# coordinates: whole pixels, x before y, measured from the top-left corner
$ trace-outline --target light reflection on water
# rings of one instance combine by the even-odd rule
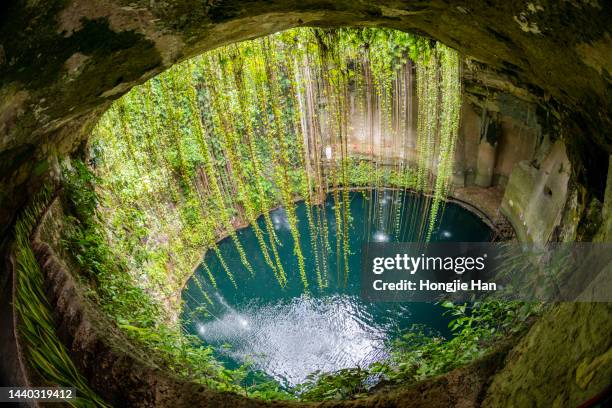
[[[410,216],[422,217],[412,210],[415,199],[413,195],[394,197],[386,191],[380,197],[351,193],[350,208],[352,221],[350,232],[349,278],[345,287],[343,276],[344,268],[337,265],[335,233],[336,229],[333,200],[327,199],[324,209],[328,222],[330,250],[327,254],[327,286],[318,289],[304,203],[296,205],[302,249],[306,264],[310,294],[305,296],[296,259],[293,253],[293,240],[285,211],[281,208],[270,213],[280,245],[278,249],[287,277],[287,287],[281,289],[265,261],[253,230],[247,227],[237,233],[255,273],[253,278],[240,262],[238,253],[230,238],[222,241],[217,245],[239,286],[235,290],[214,252],[207,253],[204,261],[216,277],[217,289],[213,288],[202,268],[198,269],[183,292],[185,328],[213,347],[230,368],[248,362],[261,371],[287,385],[294,385],[304,382],[307,376],[315,371],[330,372],[345,368],[364,367],[387,356],[385,345],[401,331],[409,329],[416,323],[443,335],[448,335],[448,316],[442,316],[443,308],[435,304],[419,303],[369,303],[359,299],[360,248],[364,241],[394,242],[398,237],[402,241],[413,241]],[[448,205],[438,228],[433,235],[432,241],[483,241],[488,239],[490,231],[477,217],[458,206]],[[400,234],[384,229],[395,224],[390,204],[393,200],[408,206]],[[383,217],[368,229],[365,220],[374,212]],[[369,206],[379,200],[382,204],[382,212]],[[265,226],[261,216],[257,223],[265,233]],[[200,287],[206,292],[212,304],[207,301]],[[197,277],[201,285],[194,284]]]
[[[304,295],[289,300],[261,306],[251,303],[239,312],[229,307],[225,313],[214,320],[200,324],[199,337],[206,342],[213,344],[231,343],[231,347],[221,352],[238,361],[251,361],[255,367],[287,385],[296,385],[304,381],[308,375],[314,371],[329,372],[344,368],[357,367],[364,367],[385,357],[384,344],[387,333],[386,327],[379,327],[365,309],[360,306],[357,296],[339,295],[317,298]]]

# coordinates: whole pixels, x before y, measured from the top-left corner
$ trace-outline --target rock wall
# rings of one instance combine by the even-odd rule
[[[187,1],[51,0],[44,2],[4,2],[0,7],[0,131],[0,223],[3,233],[11,225],[17,211],[45,178],[56,176],[58,157],[75,151],[86,137],[91,126],[112,100],[176,62],[220,45],[297,26],[377,25],[417,32],[439,40],[472,57],[469,72],[475,83],[468,91],[486,95],[489,83],[514,95],[530,95],[564,120],[584,148],[575,158],[592,170],[584,173],[585,182],[595,191],[603,192],[604,177],[600,177],[597,168],[612,150],[611,89],[610,33],[611,10],[596,1],[488,1],[466,0],[459,4],[438,0],[405,3],[392,0],[355,2],[347,0],[328,2],[300,0],[197,2]]]
[[[46,292],[54,313],[58,336],[66,347],[79,372],[86,378],[90,387],[107,402],[115,407],[156,407],[197,406],[206,407],[229,406],[242,407],[259,405],[234,394],[222,395],[200,385],[177,378],[161,366],[159,358],[135,344],[104,315],[85,295],[86,290],[77,278],[78,270],[68,254],[63,254],[59,242],[62,229],[63,211],[59,199],[55,199],[43,216],[32,237],[32,246],[37,260],[45,275]]]
[[[466,186],[475,185],[486,187],[497,185],[505,187],[516,164],[521,161],[533,159],[537,150],[547,136],[553,136],[545,125],[548,121],[532,97],[524,94],[511,94],[495,83],[485,77],[477,79],[487,87],[486,94],[482,94],[474,86],[474,74],[464,73],[465,91],[460,136],[455,165],[457,176],[463,175],[463,182]],[[460,186],[462,181],[459,177],[456,181]]]
[[[562,214],[568,198],[568,184],[571,172],[571,166],[567,157],[565,145],[560,141],[551,146],[543,159],[535,162],[522,161],[517,164],[511,174],[504,196],[501,207],[502,212],[512,224],[521,242],[547,243],[556,227],[560,226]]]
[[[62,254],[58,242],[62,213],[59,200],[54,200],[32,237],[32,244],[38,261],[46,275],[46,287],[60,336],[80,371],[94,390],[113,406],[156,407],[347,407],[478,407],[575,407],[605,390],[612,375],[612,320],[608,319],[612,311],[612,305],[605,303],[567,303],[552,307],[522,338],[510,338],[484,357],[442,376],[407,386],[380,390],[365,398],[349,401],[300,404],[296,403],[255,401],[233,393],[220,393],[192,382],[182,380],[163,370],[152,354],[147,354],[135,345],[88,301],[74,275],[76,270],[66,254]]]
[[[601,224],[593,240],[599,242],[612,242],[612,156],[610,156],[607,177],[607,182],[601,213]]]
[[[532,161],[546,137],[554,136],[543,131],[543,125],[547,120],[537,110],[537,106],[532,99],[524,96],[518,97],[496,88],[491,83],[487,97],[482,100],[473,94],[465,93],[462,100],[460,128],[456,144],[453,175],[453,185],[460,188],[472,186],[485,187],[499,186],[505,188],[512,172],[519,161]],[[347,146],[350,154],[355,157],[372,157],[390,164],[405,160],[413,166],[418,162],[417,133],[418,102],[415,89],[413,89],[412,100],[406,114],[411,116],[410,126],[405,131],[405,140],[400,144],[387,126],[379,127],[380,116],[373,102],[371,111],[365,113],[357,109],[354,94],[350,106],[348,141]],[[392,112],[392,121],[396,120],[396,112]]]
[[[421,33],[439,40],[472,57],[465,71],[466,93],[473,96],[475,106],[481,106],[494,88],[533,103],[547,115],[561,121],[559,132],[541,131],[559,136],[564,141],[577,188],[570,190],[568,202],[577,203],[576,217],[585,219],[577,231],[588,239],[601,225],[601,210],[608,158],[612,151],[612,38],[610,31],[612,9],[601,1],[508,1],[504,0],[451,2],[439,0],[417,2],[379,1],[254,0],[194,1],[52,0],[44,2],[3,2],[0,6],[0,219],[1,248],[6,259],[11,239],[9,231],[19,210],[46,179],[57,178],[59,158],[76,151],[88,135],[91,126],[112,100],[176,62],[220,45],[296,26],[379,25]],[[508,405],[506,398],[518,407],[523,402],[568,405],[598,391],[609,366],[605,343],[595,332],[609,333],[609,310],[603,305],[562,305],[552,310],[523,342],[510,371],[500,374],[486,400],[490,406]],[[527,131],[500,118],[501,138],[486,141],[497,149],[494,162],[490,150],[482,155],[469,153],[480,149],[482,125],[475,125],[482,112],[464,115],[474,122],[464,124],[471,134],[463,140],[464,168],[456,177],[458,184],[475,182],[480,167],[481,184],[512,182],[508,170],[519,169],[516,177],[526,180],[528,188],[513,187],[523,212],[507,209],[519,226],[520,214],[526,211],[530,219],[547,218],[537,235],[522,227],[525,236],[537,240],[547,236],[561,202],[556,196],[564,190],[564,175],[551,176],[515,163],[528,158],[533,140],[538,146],[537,131]],[[427,406],[427,389],[418,389],[401,402],[415,401]],[[3,303],[10,302],[7,274],[9,263],[2,262]],[[519,133],[526,143],[514,143],[514,138],[504,141],[504,134]],[[211,406],[223,406],[217,394],[206,395]],[[440,385],[442,393],[459,382],[452,379]],[[391,406],[401,400],[386,399],[377,406]],[[454,399],[439,400],[442,407],[457,402],[456,393]],[[195,401],[182,399],[174,406],[195,405]],[[235,406],[246,405],[244,398],[229,401]],[[552,164],[565,162],[555,155]],[[511,376],[513,371],[524,374],[522,378]],[[478,403],[480,396],[463,404]],[[541,357],[537,352],[540,342],[543,348]],[[187,397],[194,388],[184,388]],[[550,392],[548,400],[540,388]],[[549,386],[543,378],[550,375]],[[543,212],[554,209],[552,216]]]
[[[608,303],[565,303],[554,307],[539,320],[507,357],[506,364],[493,379],[482,407],[549,407],[553,408],[576,407],[609,388],[612,377],[612,321],[612,305]]]
[[[306,407],[421,407],[476,406],[484,396],[490,379],[503,363],[507,354],[518,339],[512,338],[502,343],[492,352],[468,365],[440,377],[407,386],[381,390],[366,398],[352,401],[336,401],[317,403],[303,403],[279,401],[267,402],[252,399],[233,393],[215,391],[198,383],[183,380],[164,370],[153,353],[144,350],[124,335],[85,295],[85,290],[76,277],[78,270],[71,261],[68,254],[63,254],[59,242],[63,216],[60,200],[56,199],[50,205],[32,236],[31,242],[37,260],[45,275],[45,285],[48,298],[53,309],[59,337],[66,347],[78,370],[87,380],[91,388],[107,402],[115,407],[195,407],[210,408],[273,407],[277,408]]]

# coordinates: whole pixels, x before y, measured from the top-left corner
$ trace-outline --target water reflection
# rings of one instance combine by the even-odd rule
[[[335,236],[336,228],[333,199],[328,199],[323,208],[329,230],[329,250],[327,254],[326,287],[318,288],[305,208],[302,202],[296,208],[303,254],[305,258],[310,294],[305,296],[293,250],[293,242],[285,211],[281,208],[270,213],[280,245],[279,252],[288,280],[287,286],[282,290],[264,259],[256,237],[251,227],[239,231],[238,236],[255,271],[254,278],[242,265],[235,247],[229,238],[220,242],[219,249],[238,283],[238,290],[233,287],[215,254],[209,252],[204,260],[216,278],[217,288],[213,288],[202,267],[197,270],[199,286],[192,277],[183,293],[184,306],[183,313],[187,329],[208,344],[215,346],[218,354],[230,367],[250,361],[255,368],[288,385],[301,384],[313,371],[330,372],[345,368],[364,367],[387,356],[384,346],[400,332],[417,324],[447,336],[449,317],[441,315],[443,310],[439,305],[422,303],[368,303],[359,299],[360,249],[363,241],[393,242],[414,240],[413,233],[418,229],[410,224],[412,216],[421,221],[413,195],[395,196],[385,191],[380,197],[351,193],[350,207],[352,220],[350,232],[349,278],[345,286],[343,264],[338,267]],[[488,239],[490,231],[477,217],[458,206],[448,205],[433,237],[433,241],[482,241]],[[401,220],[403,229],[398,233],[388,229],[394,225],[395,215],[390,204],[394,201],[409,206]],[[370,214],[378,214],[382,219],[368,226],[365,221]],[[264,232],[265,226],[261,217],[258,222]]]
[[[340,295],[317,298],[304,295],[286,301],[260,306],[254,302],[238,311],[229,307],[224,314],[209,322],[199,323],[198,334],[203,341],[214,344],[228,344],[232,347],[222,349],[221,353],[237,361],[250,361],[258,368],[280,381],[289,385],[300,384],[313,371],[327,372],[350,367],[364,366],[385,357],[384,344],[388,328],[373,322],[371,316],[366,309],[362,308],[356,296]]]

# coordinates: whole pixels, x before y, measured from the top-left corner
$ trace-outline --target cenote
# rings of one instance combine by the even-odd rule
[[[573,244],[612,243],[612,127],[610,10],[605,1],[227,1],[16,1],[0,6],[0,251],[0,388],[21,395],[12,401],[35,406],[69,387],[74,398],[61,403],[75,407],[270,408],[322,407],[405,408],[589,407],[610,406],[612,368],[610,262],[598,272]],[[439,303],[365,301],[360,289],[363,245],[372,242],[479,242],[508,240],[508,256],[499,260],[499,296],[453,297]],[[570,243],[573,251],[555,252],[558,243]],[[528,278],[517,286],[505,284],[519,275]],[[582,265],[566,262],[570,252]]]
[[[411,329],[422,330],[447,338],[452,335],[447,326],[450,320],[440,305],[431,303],[375,303],[362,301],[359,296],[360,247],[366,241],[413,242],[419,239],[418,231],[421,220],[428,217],[422,213],[424,197],[413,193],[390,190],[350,192],[350,233],[349,276],[345,286],[344,273],[338,265],[339,259],[333,196],[328,194],[324,207],[328,225],[329,249],[326,254],[327,268],[323,273],[325,284],[320,288],[314,283],[307,295],[304,290],[293,251],[293,240],[285,211],[280,207],[270,212],[279,243],[279,253],[287,275],[287,285],[281,289],[277,280],[265,261],[252,227],[245,227],[237,233],[255,273],[253,277],[241,262],[236,247],[228,237],[218,243],[219,250],[238,283],[237,289],[226,275],[217,255],[212,250],[205,254],[203,262],[216,278],[216,289],[211,283],[208,273],[201,263],[181,294],[184,302],[182,317],[187,330],[201,339],[203,343],[214,346],[219,358],[231,369],[246,363],[287,386],[294,386],[305,381],[308,375],[317,372],[325,373],[347,368],[364,367],[387,357],[386,345],[400,333]],[[491,239],[491,230],[478,216],[457,204],[446,203],[443,214],[431,238],[432,242],[481,242]],[[307,242],[309,235],[305,203],[300,201],[296,206],[300,236]],[[308,281],[316,282],[314,258],[311,247],[302,242]],[[401,214],[399,232],[395,232],[396,219],[398,210]],[[258,218],[257,223],[264,229],[263,217]]]

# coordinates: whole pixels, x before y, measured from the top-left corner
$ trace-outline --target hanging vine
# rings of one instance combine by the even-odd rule
[[[368,207],[365,234],[369,239],[379,232],[397,238],[413,233],[425,241],[433,239],[450,189],[455,146],[458,133],[461,97],[459,56],[453,49],[405,33],[373,28],[329,30],[303,28],[220,48],[172,68],[116,101],[94,130],[102,201],[100,207],[108,218],[109,241],[131,255],[130,269],[148,289],[164,288],[169,267],[187,275],[205,247],[215,253],[228,280],[237,288],[240,274],[231,271],[215,241],[228,233],[250,277],[256,273],[236,232],[237,225],[251,225],[263,259],[283,289],[289,282],[279,253],[282,246],[269,213],[277,205],[284,207],[292,239],[292,251],[304,291],[310,291],[309,270],[313,270],[319,290],[329,285],[330,252],[336,252],[336,281],[346,285],[350,279],[351,189],[362,190]],[[304,200],[307,228],[299,224],[296,200]],[[219,279],[207,265],[203,269],[214,289]],[[422,194],[418,200],[408,200],[405,189],[413,189]],[[328,195],[334,200],[331,221],[325,209]],[[305,258],[302,244],[312,252],[312,260]],[[181,278],[172,280],[172,284],[180,288]]]

